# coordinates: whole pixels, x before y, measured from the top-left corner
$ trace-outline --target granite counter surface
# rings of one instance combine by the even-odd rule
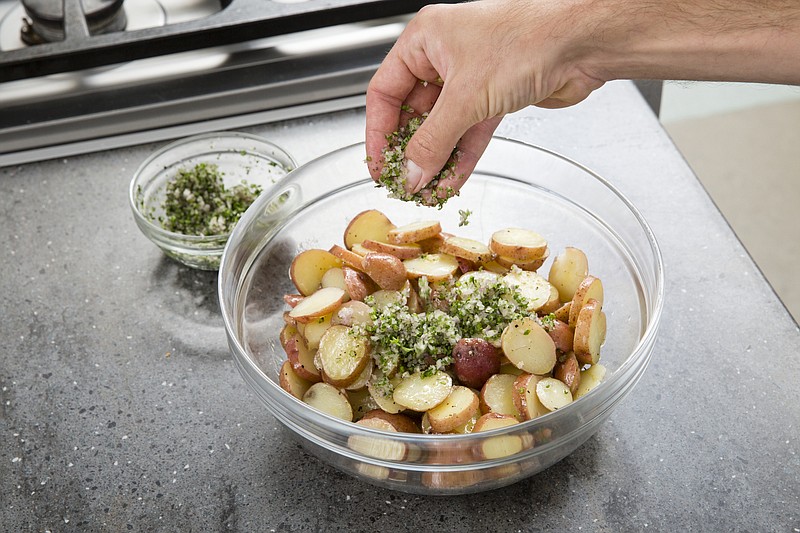
[[[489,493],[436,499],[377,489],[332,469],[304,452],[247,388],[230,357],[216,300],[216,274],[190,270],[169,260],[136,229],[127,202],[127,185],[134,170],[160,143],[0,169],[0,529],[7,531],[631,531],[800,531],[800,403],[796,394],[800,373],[800,331],[630,82],[611,82],[575,108],[556,111],[529,109],[508,117],[497,133],[541,145],[580,162],[610,180],[641,210],[660,242],[665,260],[666,304],[652,363],[637,387],[594,436],[568,458],[533,478]],[[363,109],[249,128],[285,147],[301,162],[363,138]]]

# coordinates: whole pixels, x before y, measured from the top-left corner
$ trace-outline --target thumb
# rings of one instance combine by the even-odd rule
[[[428,116],[420,126],[409,141],[405,149],[406,165],[406,191],[413,193],[418,192],[428,184],[442,169],[450,157],[456,145],[467,130],[478,121],[472,118],[472,113],[467,112],[464,102],[447,94],[446,85]]]

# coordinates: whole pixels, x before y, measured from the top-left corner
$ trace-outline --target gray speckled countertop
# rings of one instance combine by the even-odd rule
[[[305,453],[247,389],[228,352],[216,296],[216,274],[185,269],[164,257],[136,228],[127,205],[127,186],[133,171],[160,143],[0,169],[0,530],[13,531],[375,531],[392,529],[458,531],[800,531],[800,360],[799,330],[630,82],[612,82],[575,108],[557,111],[529,109],[507,118],[498,133],[542,145],[579,161],[610,180],[640,208],[662,245],[666,276],[666,307],[652,362],[636,389],[591,439],[569,457],[536,477],[494,492],[451,498],[428,498],[380,490],[339,473]],[[300,162],[363,138],[363,109],[248,129],[285,146]]]

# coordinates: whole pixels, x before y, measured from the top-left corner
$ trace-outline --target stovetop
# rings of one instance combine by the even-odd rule
[[[362,105],[364,91],[371,76],[413,12],[429,2],[413,0],[125,0],[126,30],[94,35],[81,11],[81,0],[64,0],[64,41],[33,45],[24,44],[21,34],[26,14],[18,0],[0,0],[0,166],[219,129],[226,129]]]

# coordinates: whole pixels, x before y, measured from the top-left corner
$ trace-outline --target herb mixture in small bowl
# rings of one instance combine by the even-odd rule
[[[243,214],[259,195],[269,191],[297,165],[294,159],[281,148],[260,137],[242,133],[223,132],[198,135],[171,143],[150,156],[136,171],[130,187],[130,200],[135,219],[142,232],[164,251],[168,256],[190,267],[206,270],[218,270],[224,248],[233,229]],[[290,195],[284,194],[268,204],[271,210],[281,209]]]

